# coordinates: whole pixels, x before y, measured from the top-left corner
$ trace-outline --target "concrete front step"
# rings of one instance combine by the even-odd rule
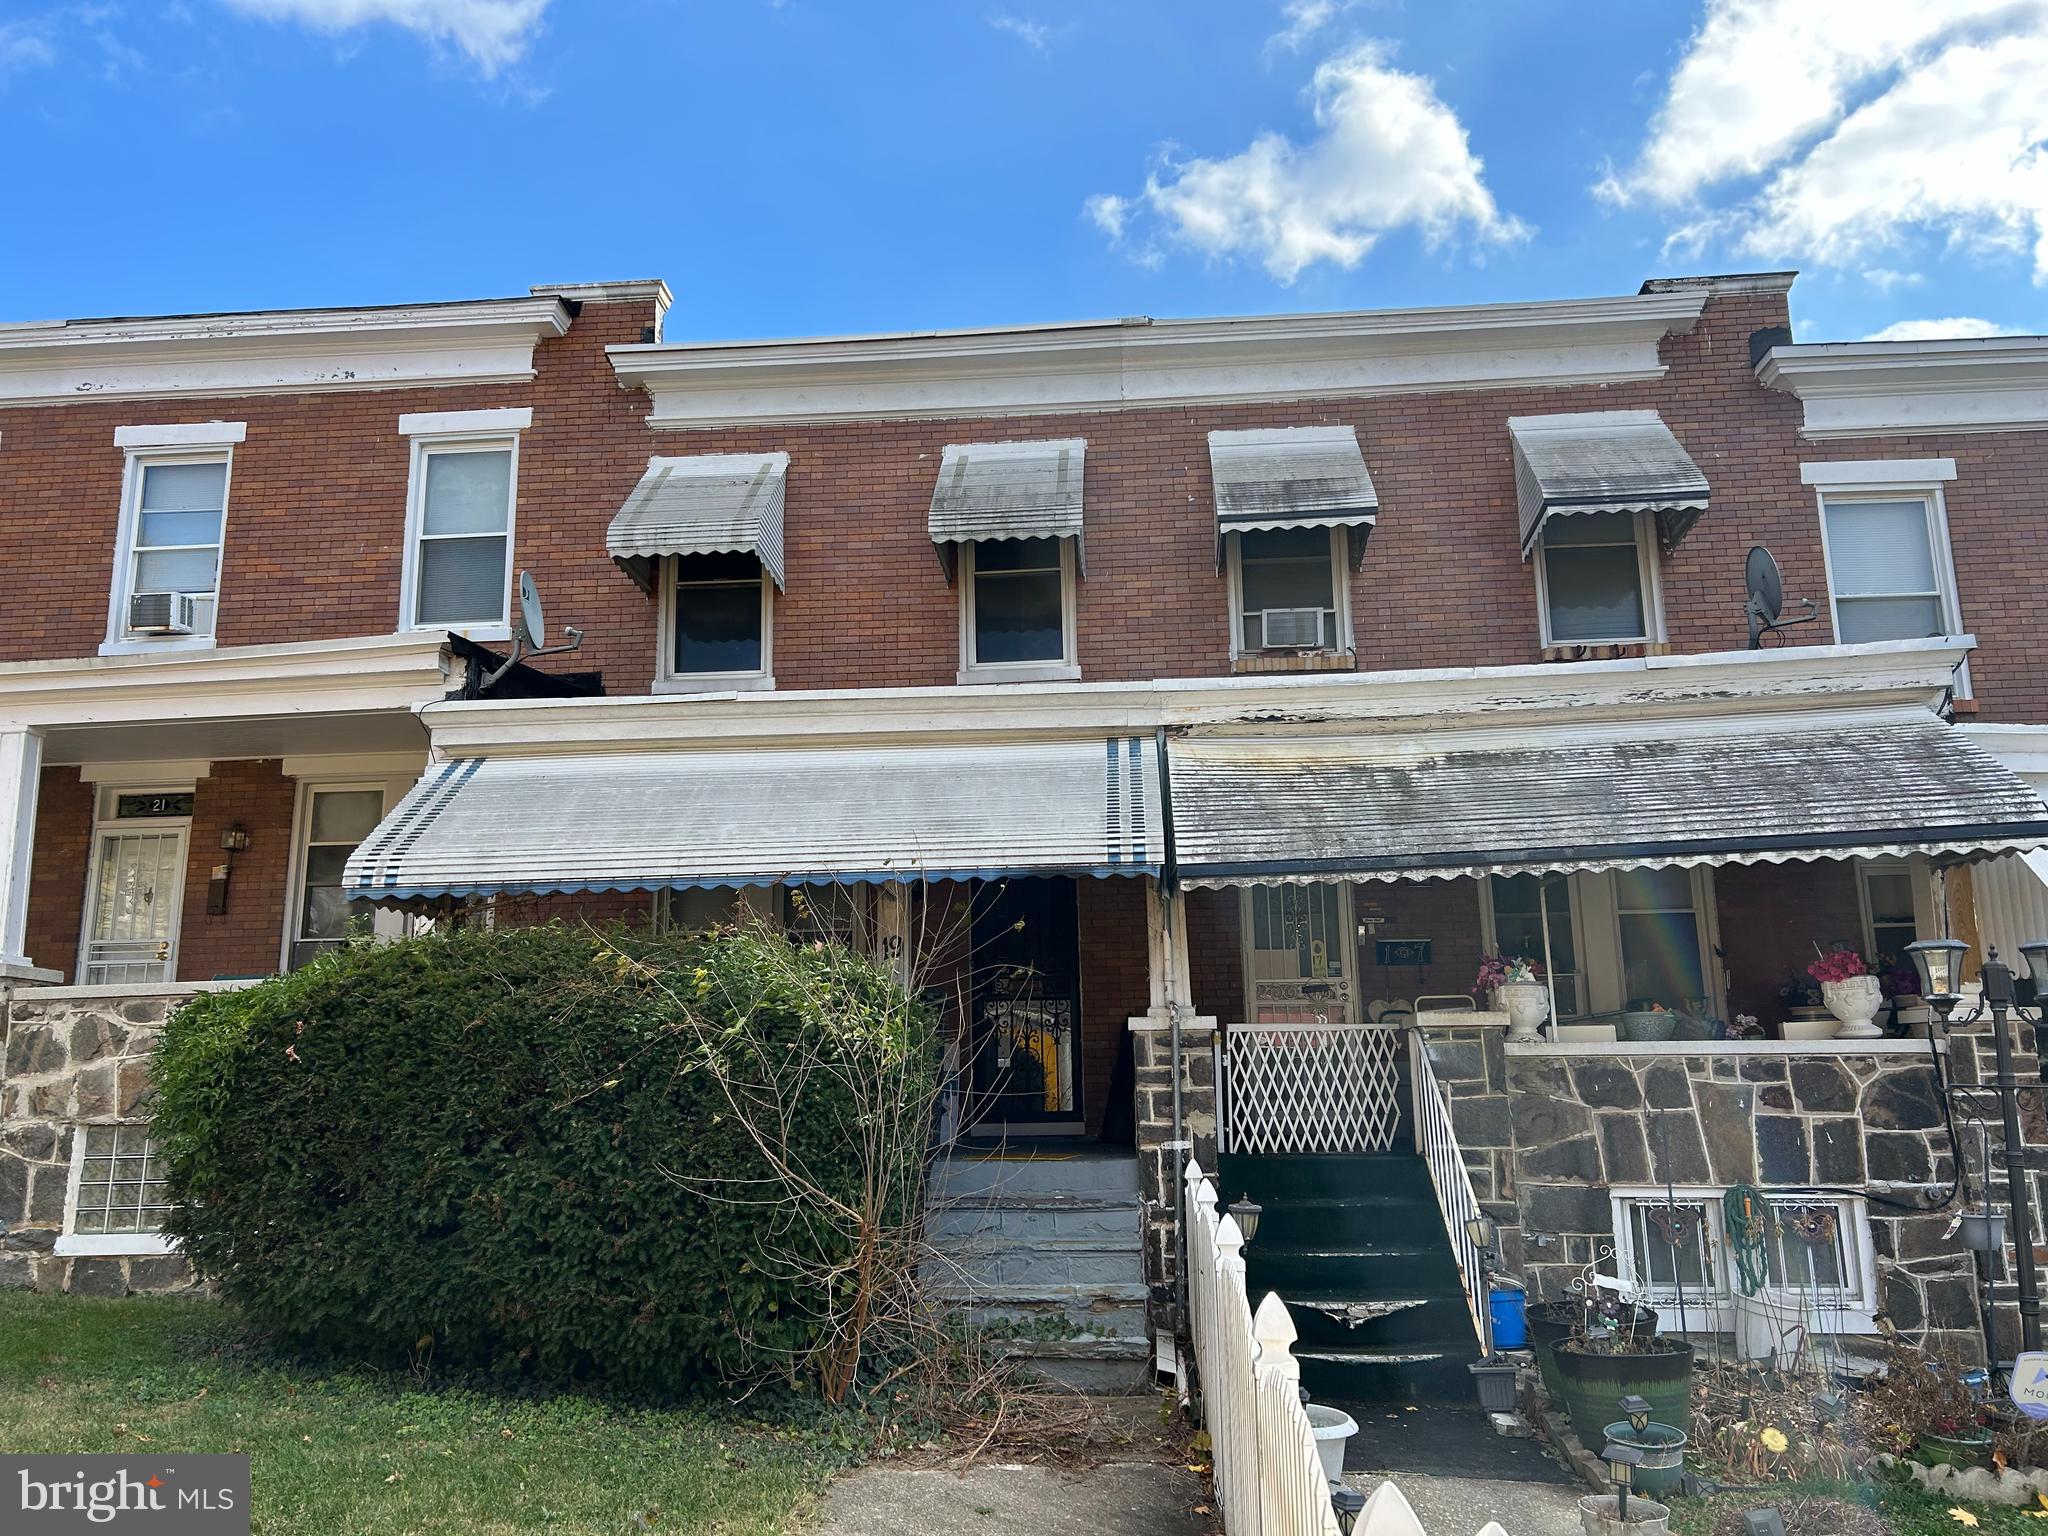
[[[1095,1396],[1143,1392],[1151,1386],[1154,1353],[1149,1339],[1141,1333],[1137,1335],[1078,1335],[1073,1337],[1041,1339],[1022,1338],[995,1342],[996,1351],[1004,1358],[1014,1360],[1035,1375],[1073,1391]]]
[[[1129,1283],[1095,1286],[1031,1284],[965,1286],[941,1281],[928,1287],[929,1293],[971,1328],[990,1329],[1041,1326],[1056,1320],[1063,1330],[1092,1335],[1134,1337],[1147,1336],[1147,1286]]]
[[[1090,1151],[1071,1154],[996,1155],[957,1151],[935,1164],[930,1177],[930,1194],[935,1201],[948,1202],[979,1193],[1006,1198],[1036,1195],[1124,1195],[1135,1199],[1139,1193],[1139,1173],[1136,1155]]]
[[[927,1239],[933,1246],[950,1253],[969,1245],[1000,1243],[1029,1247],[1044,1243],[1077,1240],[1139,1249],[1142,1244],[1142,1205],[1135,1197],[1011,1196],[953,1198],[931,1209],[927,1218]]]
[[[1046,1239],[1024,1246],[1001,1242],[985,1245],[966,1242],[949,1244],[924,1263],[926,1283],[954,1284],[979,1291],[989,1287],[1039,1284],[1082,1289],[1143,1282],[1142,1252],[1135,1242],[1121,1241],[1107,1244],[1081,1239]]]

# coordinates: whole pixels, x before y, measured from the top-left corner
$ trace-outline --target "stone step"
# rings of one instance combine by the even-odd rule
[[[953,1201],[976,1194],[996,1195],[1004,1199],[1046,1194],[1139,1196],[1139,1173],[1136,1155],[1077,1154],[1069,1157],[1054,1155],[1004,1156],[956,1153],[937,1162],[930,1177],[931,1197],[937,1201]]]
[[[927,1258],[922,1269],[926,1283],[981,1288],[1038,1284],[1085,1289],[1141,1283],[1143,1278],[1142,1250],[1133,1233],[1132,1240],[1106,1244],[1081,1240],[1048,1240],[1028,1247],[1003,1242],[986,1245],[952,1244]]]
[[[1116,1196],[1093,1199],[1066,1197],[1037,1197],[1027,1202],[1002,1199],[992,1204],[978,1199],[952,1200],[929,1211],[926,1226],[927,1241],[942,1251],[953,1251],[962,1244],[985,1245],[994,1240],[1019,1245],[1079,1240],[1140,1246],[1142,1239],[1142,1205],[1134,1198]]]
[[[1117,1395],[1141,1393],[1151,1388],[1154,1352],[1148,1336],[1140,1335],[1077,1335],[1069,1338],[1015,1339],[995,1343],[997,1352],[1040,1378],[1084,1395]]]
[[[1033,1283],[969,1285],[953,1280],[937,1280],[927,1285],[928,1295],[955,1313],[969,1328],[1031,1327],[1057,1319],[1063,1329],[1087,1335],[1146,1337],[1149,1292],[1145,1284],[1128,1282],[1090,1286]]]

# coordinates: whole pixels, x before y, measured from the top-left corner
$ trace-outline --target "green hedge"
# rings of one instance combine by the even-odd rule
[[[844,1225],[771,1202],[778,1185],[717,1182],[767,1177],[768,1169],[718,1080],[751,1083],[756,1101],[790,1094],[791,1152],[826,1186],[853,1194],[867,1169],[860,1131],[874,1115],[848,1081],[895,1083],[913,1101],[932,1071],[930,1028],[879,968],[842,950],[741,933],[676,940],[552,926],[460,932],[344,949],[293,975],[191,1001],[170,1020],[158,1057],[156,1130],[179,1207],[170,1224],[190,1256],[259,1326],[306,1351],[388,1363],[429,1361],[549,1382],[592,1381],[666,1393],[700,1381],[812,1376],[831,1301],[798,1272],[844,1259],[853,1242]],[[908,1132],[890,1150],[911,1201],[923,1143]]]

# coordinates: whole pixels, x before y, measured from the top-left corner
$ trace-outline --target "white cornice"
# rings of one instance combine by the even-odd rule
[[[562,299],[550,296],[380,308],[0,324],[0,406],[181,396],[228,396],[530,380],[536,343],[567,331],[570,313]]]
[[[663,313],[674,303],[671,292],[664,279],[652,279],[533,285],[529,292],[537,296],[556,296],[572,302],[651,302]]]
[[[1868,342],[1783,345],[1772,348],[1757,362],[1756,374],[1767,387],[1792,394],[1804,404],[1804,436],[1813,439],[1850,438],[1894,434],[2048,429],[2048,337],[1995,337],[1905,342]]]
[[[1161,727],[1295,733],[1323,727],[1386,732],[1627,720],[1644,714],[1701,716],[1937,704],[1974,641],[1957,639],[1806,647],[1574,664],[1414,670],[1332,675],[758,693],[510,702],[438,701],[421,709],[437,757],[732,746],[791,740],[869,742],[909,736],[998,739],[1083,733],[1148,734]]]
[[[0,728],[101,727],[132,723],[330,715],[411,709],[446,693],[452,669],[445,635],[407,633],[351,639],[0,664]]]
[[[1710,295],[1703,287],[1611,298],[1351,313],[1184,320],[1137,319],[1029,327],[731,343],[671,343],[607,349],[622,387],[645,389],[653,399],[649,426],[686,428],[760,422],[1054,413],[1124,407],[1613,382],[1661,376],[1658,342],[1694,327]]]

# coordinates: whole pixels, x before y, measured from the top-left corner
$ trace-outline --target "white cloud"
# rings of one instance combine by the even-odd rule
[[[1054,29],[1045,23],[1004,13],[998,13],[986,17],[988,25],[997,30],[1008,34],[1023,42],[1026,46],[1042,55],[1050,55],[1055,36]]]
[[[1705,20],[1689,41],[1636,159],[1596,188],[1610,201],[1668,206],[1679,216],[1668,250],[1724,241],[1752,259],[1849,266],[1924,231],[1964,250],[2030,251],[2037,281],[2048,281],[2048,34],[2048,0],[1709,0]]]
[[[1863,338],[1868,341],[1911,341],[1935,339],[1978,338],[2026,334],[2016,329],[1975,317],[1950,317],[1952,318],[1906,320],[1895,322]]]
[[[1354,7],[1359,0],[1285,0],[1281,6],[1282,28],[1267,39],[1264,51],[1269,55],[1279,51],[1296,52],[1340,15]]]
[[[435,43],[453,46],[469,57],[487,78],[519,62],[537,33],[550,0],[224,0],[232,8],[264,19],[296,21],[321,31],[338,33],[378,22],[399,26]]]
[[[1273,132],[1260,133],[1241,153],[1218,159],[1167,160],[1134,198],[1098,193],[1084,211],[1113,238],[1127,237],[1140,209],[1155,222],[1162,236],[1215,258],[1252,256],[1284,284],[1318,261],[1354,268],[1389,231],[1413,227],[1434,247],[1463,234],[1486,244],[1510,243],[1528,235],[1527,225],[1498,208],[1460,121],[1426,77],[1394,69],[1385,43],[1369,41],[1326,61],[1316,70],[1311,89],[1316,135],[1303,144]]]
[[[1905,272],[1883,267],[1877,267],[1865,271],[1862,275],[1865,281],[1882,293],[1888,294],[1898,288],[1919,286],[1925,280],[1920,272]]]
[[[0,82],[17,73],[53,65],[57,58],[56,49],[41,28],[25,22],[0,22]]]

